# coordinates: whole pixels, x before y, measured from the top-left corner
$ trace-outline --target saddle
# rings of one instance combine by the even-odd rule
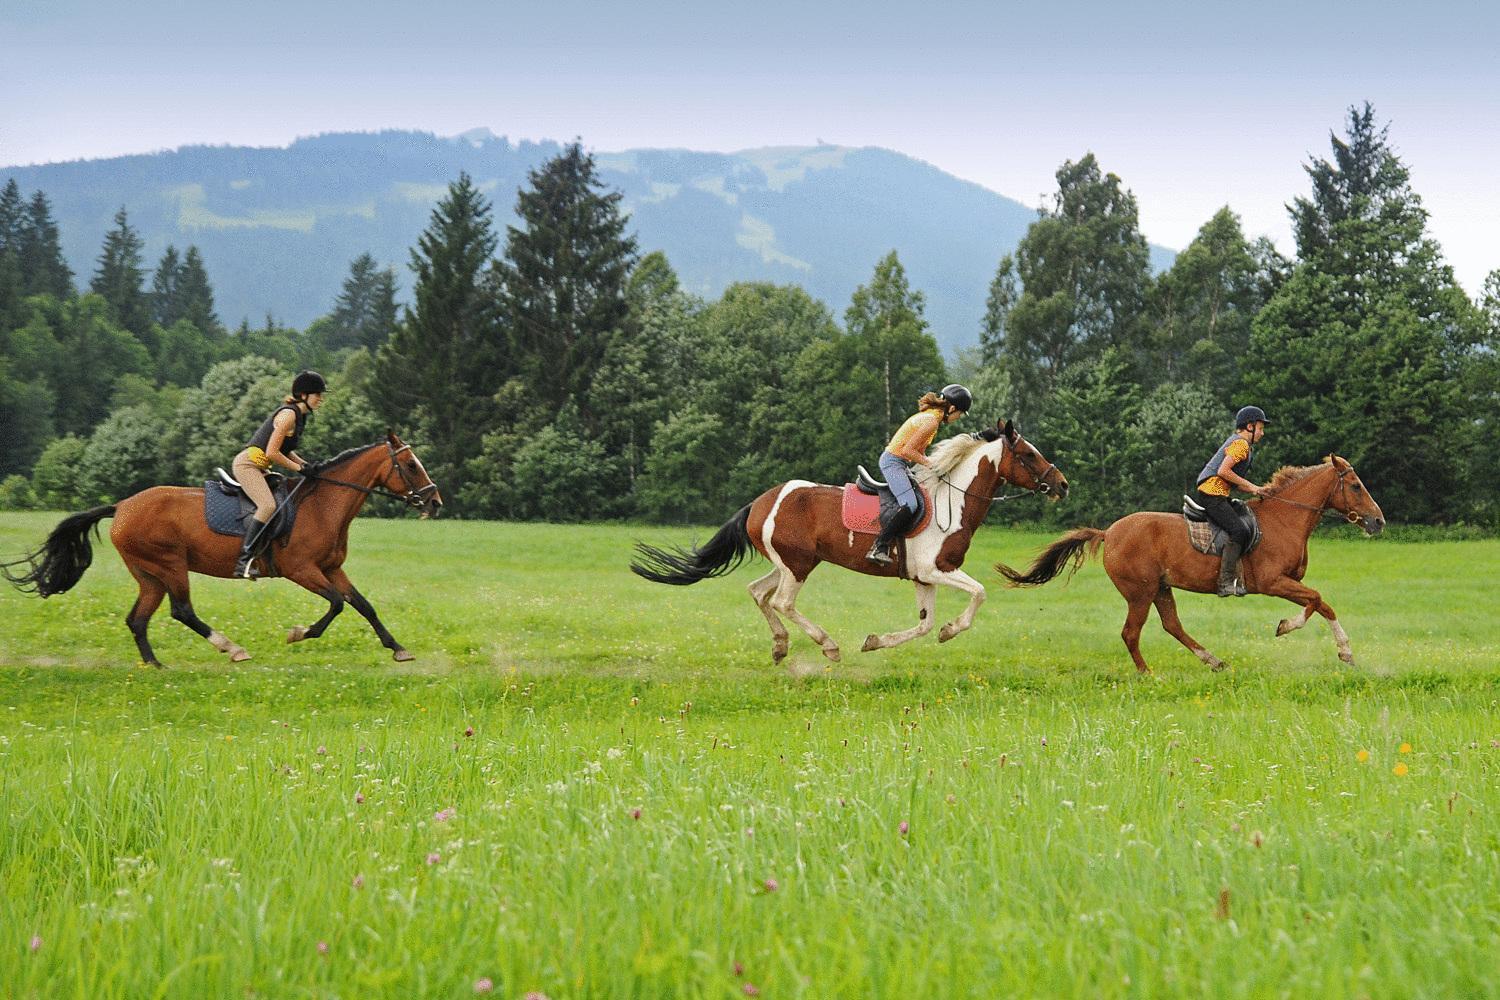
[[[1198,552],[1211,555],[1221,555],[1229,537],[1223,529],[1209,520],[1205,509],[1188,494],[1184,494],[1182,512],[1187,527],[1190,543]],[[1253,510],[1243,500],[1231,499],[1231,504],[1250,532],[1250,542],[1242,555],[1254,551],[1261,539],[1261,532]]]
[[[845,528],[856,533],[877,534],[902,508],[887,484],[876,479],[862,465],[858,467],[857,481],[843,485],[842,520]],[[914,483],[919,507],[911,527],[902,534],[904,538],[912,537],[925,528],[931,518],[931,497],[924,488]]]
[[[255,504],[244,492],[239,483],[223,468],[216,468],[216,477],[203,483],[205,519],[209,528],[217,533],[241,538],[253,519]],[[295,520],[296,506],[287,500],[291,489],[285,476],[275,473],[268,473],[266,479],[277,504],[277,512],[262,534],[260,542],[261,550],[270,542],[290,534]]]

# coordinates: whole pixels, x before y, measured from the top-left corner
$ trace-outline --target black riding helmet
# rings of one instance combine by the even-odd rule
[[[1242,408],[1237,412],[1235,425],[1237,429],[1245,428],[1252,422],[1259,421],[1266,424],[1270,423],[1261,407],[1251,405]]]
[[[959,384],[949,384],[942,389],[940,394],[945,401],[960,412],[968,413],[972,405],[972,395],[969,389]]]
[[[315,393],[327,393],[327,386],[324,377],[316,371],[307,370],[300,373],[295,377],[292,387],[292,396],[297,397],[303,397]]]

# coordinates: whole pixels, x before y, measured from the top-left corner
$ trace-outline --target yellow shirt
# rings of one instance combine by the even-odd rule
[[[1198,486],[1198,491],[1211,495],[1228,497],[1231,491],[1229,483],[1217,474],[1206,480]],[[1250,449],[1249,445],[1241,438],[1237,438],[1226,447],[1225,454],[1231,465],[1237,464],[1248,456]]]
[[[928,409],[919,412],[906,420],[892,437],[885,450],[898,455],[911,451],[924,453],[931,443],[943,421],[943,411],[938,409]]]

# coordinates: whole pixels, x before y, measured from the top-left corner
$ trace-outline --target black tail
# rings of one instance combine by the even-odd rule
[[[1071,559],[1072,565],[1069,576],[1076,572],[1086,557],[1097,552],[1105,537],[1105,532],[1099,529],[1086,527],[1074,530],[1051,544],[1041,552],[1028,571],[1023,574],[1003,564],[996,564],[995,569],[1010,581],[1012,586],[1034,586],[1044,584],[1058,576]]]
[[[674,585],[688,585],[707,578],[723,575],[733,570],[754,552],[747,528],[750,507],[747,503],[703,546],[690,549],[678,548],[668,551],[641,543],[636,544],[638,559],[631,564],[631,571],[650,581]]]
[[[21,559],[0,564],[0,574],[21,590],[34,593],[43,598],[68,591],[76,584],[92,562],[92,546],[88,534],[91,527],[97,535],[99,521],[114,516],[117,506],[109,505],[70,515],[56,526],[42,547]],[[16,574],[12,569],[25,565],[25,571]]]

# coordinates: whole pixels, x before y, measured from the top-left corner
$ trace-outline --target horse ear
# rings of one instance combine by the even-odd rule
[[[1013,441],[1018,437],[1019,433],[1015,425],[1014,417],[1005,421],[1000,429],[1006,438]]]
[[[1334,453],[1330,453],[1329,458],[1330,463],[1339,471],[1346,471],[1352,467],[1348,461]]]
[[[387,441],[394,446],[398,440],[393,429],[388,426],[387,429]]]

